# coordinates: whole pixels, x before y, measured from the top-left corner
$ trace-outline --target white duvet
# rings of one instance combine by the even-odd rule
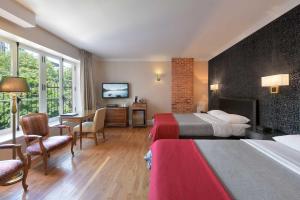
[[[214,132],[214,136],[221,137],[240,136],[245,136],[245,129],[251,126],[247,124],[231,124],[215,117],[209,114],[203,113],[194,113],[194,115],[211,124],[213,128]]]
[[[246,139],[248,140],[241,140],[243,141],[262,153],[267,156],[276,161],[285,167],[300,175],[300,154],[298,151],[291,148],[278,142],[271,141],[267,140],[250,140]]]

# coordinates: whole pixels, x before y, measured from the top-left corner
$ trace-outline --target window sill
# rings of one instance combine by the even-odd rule
[[[7,130],[0,131],[0,144],[5,143],[11,143],[12,141],[12,130],[10,129],[5,129]],[[22,138],[23,136],[23,132],[24,131],[20,130],[16,132],[16,139],[18,140]],[[49,123],[49,127],[52,127],[60,124],[59,120],[55,120],[55,121]]]

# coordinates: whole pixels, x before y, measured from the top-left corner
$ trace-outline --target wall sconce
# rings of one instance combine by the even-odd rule
[[[210,89],[211,91],[215,91],[219,90],[219,84],[212,84],[211,86],[210,84]]]
[[[161,79],[161,74],[160,73],[156,73],[156,81],[160,81]]]
[[[288,86],[289,84],[289,74],[277,74],[279,75],[266,76],[261,78],[261,83],[262,87],[270,87],[270,93],[279,93],[279,86]]]

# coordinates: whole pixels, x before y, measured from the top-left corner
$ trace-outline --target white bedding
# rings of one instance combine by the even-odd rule
[[[277,142],[265,140],[250,140],[246,139],[248,140],[241,140],[253,147],[257,150],[271,158],[287,168],[300,175],[300,154],[298,151],[291,148],[285,145],[281,144]]]
[[[242,124],[246,126],[243,126],[235,124],[231,124],[213,116],[209,114],[203,113],[194,113],[194,115],[211,124],[213,128],[214,132],[214,136],[221,137],[240,136],[245,136],[245,129],[248,127],[250,127],[250,125]]]

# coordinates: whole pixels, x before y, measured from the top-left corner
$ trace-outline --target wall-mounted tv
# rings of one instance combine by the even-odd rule
[[[113,98],[128,98],[129,96],[129,84],[127,83],[102,83],[102,98],[108,98],[106,99]]]

